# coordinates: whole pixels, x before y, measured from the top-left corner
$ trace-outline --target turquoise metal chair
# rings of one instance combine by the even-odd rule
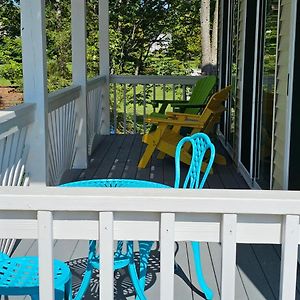
[[[193,135],[185,137],[180,140],[176,148],[175,155],[175,171],[176,171],[174,187],[179,189],[181,186],[180,181],[181,177],[180,160],[180,155],[182,149],[186,143],[191,143],[192,147],[192,154],[191,163],[188,172],[182,185],[182,188],[201,189],[204,185],[209,173],[213,163],[215,155],[215,148],[206,134],[202,133],[197,133]],[[201,289],[205,295],[208,300],[213,299],[213,293],[207,285],[205,281],[204,276],[202,270],[200,256],[200,243],[198,242],[192,241],[192,246],[197,277],[198,283]],[[203,160],[207,161],[207,166],[202,175],[201,170]]]
[[[118,241],[116,250],[114,256],[114,270],[126,267],[127,265],[130,276],[137,295],[136,299],[141,300],[147,300],[144,294],[146,271],[147,273],[147,264],[153,242],[151,241],[139,241],[140,262],[139,275],[138,277],[136,267],[134,260],[133,241],[125,241],[127,251],[123,252],[123,241]],[[88,180],[68,183],[60,186],[69,187],[113,187],[118,188],[122,187],[141,188],[169,188],[171,187],[158,183],[140,180],[122,179],[98,179],[94,180]],[[82,284],[83,288],[81,293],[85,292],[90,282],[93,268],[99,269],[99,257],[96,253],[96,241],[90,241],[88,261],[90,262],[90,266],[88,267],[83,279]]]
[[[0,295],[10,296],[25,295],[29,295],[34,300],[39,300],[39,287],[38,264],[38,257],[15,257],[11,258],[1,253],[0,266]],[[55,295],[55,299],[72,299],[71,282],[71,273],[69,267],[64,263],[58,260],[54,260],[54,275]]]

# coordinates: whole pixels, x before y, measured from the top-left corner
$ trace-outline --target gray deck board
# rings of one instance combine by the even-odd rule
[[[82,173],[78,178],[82,180],[86,179],[90,179],[94,177],[94,175],[99,167],[103,161],[110,148],[112,147],[114,141],[114,137],[112,136],[105,136],[101,143],[101,146],[96,149],[89,163],[89,167],[85,170]]]
[[[238,244],[237,247],[237,264],[239,271],[241,277],[246,290],[249,297],[249,299],[275,299],[270,287],[263,273],[260,265],[254,253],[252,246],[247,244]]]
[[[201,243],[200,246],[201,263],[204,276],[205,276],[205,280],[209,288],[213,291],[214,299],[220,299],[220,291],[219,287],[217,283],[215,271],[213,267],[212,257],[211,257],[209,252],[208,243]],[[188,265],[190,269],[191,275],[191,282],[197,289],[192,289],[193,299],[203,299],[199,292],[200,287],[198,283],[194,263],[193,253],[191,243],[186,243],[187,245]]]
[[[136,167],[139,161],[141,153],[142,146],[142,142],[139,136],[135,134],[135,138],[133,143],[132,146],[129,157],[127,159],[124,170],[122,175],[122,179],[123,178],[129,179],[136,178],[137,169]]]
[[[137,166],[140,158],[145,148],[139,135],[130,136],[106,136],[90,158],[89,168],[81,172],[77,171],[67,176],[68,180],[78,180],[100,178],[121,178],[149,180],[166,184],[174,187],[175,168],[173,158],[167,157],[162,160],[157,159],[157,153],[153,156],[145,169],[138,169]],[[237,249],[236,288],[236,299],[240,300],[247,299],[253,300],[268,299],[279,299],[280,251],[280,245],[258,245],[238,244]],[[191,246],[189,242],[180,242],[176,260],[179,267],[175,272],[174,282],[175,299],[182,300],[188,299],[197,300],[202,299],[196,277]],[[201,259],[206,281],[214,293],[214,299],[220,299],[221,261],[221,245],[217,243],[201,243]],[[237,173],[234,164],[226,154],[227,166],[214,165],[214,171],[207,179],[207,188],[235,188],[244,189],[249,188],[241,175]],[[54,253],[56,258],[66,261],[79,261],[87,255],[88,247],[87,241],[54,241]],[[37,242],[32,240],[22,240],[14,252],[13,256],[37,255]],[[159,269],[154,265],[154,269],[151,268],[154,282],[152,286],[145,291],[149,300],[159,299],[159,282],[160,276]],[[299,299],[300,281],[297,281],[297,299]],[[217,145],[217,153],[224,153],[220,145]],[[187,166],[181,165],[183,174],[187,172]],[[122,282],[126,285],[130,284],[128,277]],[[135,299],[133,295],[121,299]],[[152,253],[159,257],[158,251]],[[90,296],[86,299],[96,299]]]

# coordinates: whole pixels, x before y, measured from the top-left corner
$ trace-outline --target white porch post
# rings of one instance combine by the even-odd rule
[[[100,75],[106,76],[106,83],[103,88],[102,95],[102,108],[103,106],[102,117],[103,123],[101,129],[101,134],[110,134],[110,114],[109,91],[109,78],[110,74],[109,61],[109,4],[108,0],[99,0],[99,41],[100,71]]]
[[[28,142],[30,146],[27,168],[30,178],[31,184],[46,185],[48,181],[48,169],[47,165],[48,151],[47,147],[48,127],[48,103],[47,80],[46,54],[45,11],[45,0],[21,0],[21,25],[23,66],[24,102],[32,102],[36,104],[36,108],[35,121],[30,128],[28,135]]]
[[[76,104],[76,112],[78,117],[79,127],[77,139],[77,152],[73,167],[76,168],[87,168],[88,157],[87,126],[87,79],[86,46],[86,0],[71,0],[72,28],[72,71],[73,83],[81,86],[81,95]]]

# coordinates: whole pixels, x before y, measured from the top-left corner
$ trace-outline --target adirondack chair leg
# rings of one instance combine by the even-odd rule
[[[157,156],[157,159],[164,159],[166,155],[166,154],[160,151]]]
[[[216,163],[220,165],[226,165],[227,163],[226,159],[223,155],[216,153],[215,156],[215,163]]]
[[[142,169],[146,167],[150,159],[156,148],[156,146],[150,145],[148,144],[144,153],[139,162],[138,167],[138,168]]]
[[[138,167],[142,169],[146,167],[160,140],[167,127],[167,124],[162,125],[164,126],[158,126],[156,130],[153,132],[148,133],[143,136],[143,142],[147,144],[147,145],[146,149],[142,157],[139,162]]]

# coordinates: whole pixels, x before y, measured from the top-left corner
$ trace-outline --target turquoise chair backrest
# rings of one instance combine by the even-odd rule
[[[190,105],[191,104],[197,104],[202,105],[206,104],[206,103],[214,88],[217,80],[216,76],[212,75],[209,75],[202,78],[198,80],[193,89],[192,94],[189,100]],[[184,113],[195,114],[199,112],[200,108],[189,108],[185,109]]]
[[[186,177],[183,184],[182,188],[192,188],[196,189],[198,188],[202,189],[204,185],[213,163],[215,155],[215,147],[211,142],[209,137],[204,133],[197,133],[193,135],[185,137],[180,140],[176,148],[175,157],[175,171],[176,171],[174,187],[179,189],[180,185],[180,177],[181,173],[180,166],[180,158],[181,150],[185,143],[191,143],[192,147],[192,154],[191,163]],[[207,165],[201,177],[201,169],[203,162],[204,157]]]

